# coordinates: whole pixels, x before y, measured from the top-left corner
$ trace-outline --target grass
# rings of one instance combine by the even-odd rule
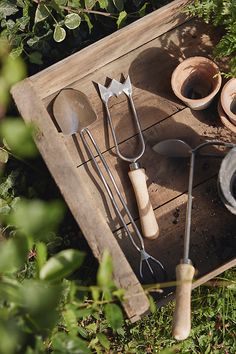
[[[186,340],[182,342],[175,341],[171,336],[171,323],[173,315],[174,303],[170,302],[167,306],[158,309],[152,314],[144,318],[139,322],[134,324],[126,323],[123,333],[119,334],[116,338],[112,349],[114,353],[134,353],[138,354],[151,353],[155,353],[168,354],[172,353],[215,354],[221,354],[236,353],[236,337],[235,333],[236,325],[236,285],[235,276],[236,270],[235,268],[226,272],[215,280],[193,290],[192,295],[192,328],[190,337]]]

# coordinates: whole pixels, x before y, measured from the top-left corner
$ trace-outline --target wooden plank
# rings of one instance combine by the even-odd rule
[[[108,63],[113,61],[130,51],[140,46],[167,31],[186,21],[186,16],[180,11],[189,0],[177,0],[169,4],[120,30],[83,49],[71,56],[53,65],[41,72],[31,77],[37,92],[41,99],[54,93],[64,87],[70,85],[75,81],[93,72]],[[65,70],[68,64],[69,69]]]
[[[144,131],[144,137],[146,145],[146,150],[143,156],[140,160],[141,165],[145,168],[148,178],[147,184],[151,202],[154,209],[158,208],[186,191],[188,183],[189,165],[189,159],[170,159],[159,155],[151,148],[159,141],[172,138],[182,139],[194,147],[208,139],[213,139],[217,134],[219,138],[223,133],[223,140],[236,141],[236,137],[224,136],[226,130],[218,125],[214,112],[206,111],[193,113],[187,108],[179,112]],[[113,231],[120,227],[120,223],[106,194],[92,163],[87,163],[78,167],[78,173],[86,171],[89,176],[88,185],[93,197]],[[109,166],[119,188],[126,201],[129,208],[134,218],[138,218],[138,214],[132,186],[128,177],[128,163],[120,160],[116,155],[114,149],[103,154]],[[197,172],[194,178],[194,185],[201,183],[218,173],[221,159],[217,158],[205,158],[201,157],[196,159],[196,164],[195,168]],[[135,151],[135,137],[120,144],[120,151],[126,155],[132,155]],[[121,207],[122,212],[125,215],[123,208]]]
[[[125,76],[129,74],[131,78],[133,87],[133,96],[134,102],[140,121],[142,129],[145,130],[151,126],[172,115],[184,107],[178,99],[173,95],[170,84],[171,76],[174,69],[182,58],[197,55],[211,55],[211,49],[217,41],[218,37],[211,27],[192,20],[132,51],[115,61],[106,65],[70,86],[83,92],[87,95],[97,115],[97,121],[90,128],[95,138],[99,143],[101,150],[105,151],[113,147],[114,143],[107,125],[107,121],[103,106],[97,90],[97,83],[104,84],[107,77],[114,78],[119,80],[122,72]],[[132,123],[132,116],[129,111],[126,98],[122,95],[117,99],[111,99],[110,103],[111,113],[119,142],[125,141],[134,135],[136,132]],[[76,159],[78,165],[88,160],[87,155],[83,148],[82,144],[79,145],[83,154],[83,159],[79,156],[71,137],[64,137],[63,139],[74,159]],[[52,103],[55,95],[47,97],[44,101],[46,106],[49,107],[49,112],[52,116]],[[77,133],[78,142],[81,141]],[[182,49],[180,53],[180,45]]]
[[[236,266],[236,240],[235,236],[236,218],[224,206],[219,199],[217,191],[217,182],[215,177],[194,188],[193,193],[193,205],[191,234],[190,253],[190,257],[196,269],[196,286],[200,285],[206,279],[208,280],[216,275],[232,266]],[[187,194],[184,194],[155,210],[155,213],[160,225],[160,235],[155,241],[145,240],[145,245],[148,252],[162,262],[165,266],[168,276],[169,281],[175,281],[175,267],[179,262],[182,257],[183,249],[183,240],[185,224],[185,214],[186,210]],[[130,242],[122,230],[118,230],[116,234],[117,239],[132,267],[135,273],[139,274],[139,260],[136,250],[130,246]],[[151,283],[150,277],[146,274],[146,278],[143,283]],[[201,278],[206,276],[207,278]]]
[[[236,258],[235,258],[230,261],[218,267],[204,276],[194,281],[192,287],[193,289],[203,284],[208,282],[209,280],[214,278],[216,277],[227,270],[231,268],[236,267]]]
[[[29,80],[23,80],[25,81],[14,86],[12,90],[12,94],[17,103],[19,111],[26,122],[33,122],[37,128],[37,133],[35,137],[36,143],[42,156],[46,162],[48,167],[60,189],[63,196],[68,204],[75,219],[78,223],[90,246],[96,258],[100,260],[105,249],[109,251],[112,256],[114,269],[114,276],[117,286],[126,289],[126,295],[124,305],[128,317],[133,321],[137,319],[148,310],[149,304],[148,300],[142,288],[135,275],[132,271],[124,255],[116,241],[110,229],[93,200],[86,183],[88,177],[86,174],[78,176],[78,172],[74,165],[66,148],[61,142],[60,137],[45,108],[38,96],[36,91]]]

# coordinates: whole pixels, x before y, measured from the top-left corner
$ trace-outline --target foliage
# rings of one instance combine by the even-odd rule
[[[149,1],[141,0],[49,0],[34,1],[26,0],[1,0],[0,7],[0,38],[8,39],[12,48],[11,57],[16,57],[22,54],[25,57],[33,64],[40,65],[48,65],[91,43],[149,12],[169,1],[163,0],[153,0]]]
[[[31,126],[25,126],[19,118],[6,118],[1,122],[0,131],[4,144],[1,149],[6,155],[0,154],[0,163],[7,163],[5,173],[2,165],[2,174],[0,178],[0,218],[1,222],[0,237],[0,350],[0,354],[27,353],[25,354],[50,352],[55,353],[90,353],[94,350],[99,353],[104,349],[109,350],[110,344],[108,336],[110,332],[119,330],[123,324],[123,314],[121,309],[115,302],[120,301],[124,294],[123,289],[116,289],[112,279],[112,262],[109,254],[105,252],[98,272],[97,285],[91,286],[81,286],[78,278],[71,275],[81,267],[85,257],[84,252],[71,248],[63,249],[55,253],[55,247],[61,240],[57,235],[58,229],[64,215],[65,207],[62,201],[49,200],[45,201],[32,197],[32,189],[29,193],[27,183],[24,182],[31,198],[25,198],[22,194],[22,183],[24,179],[22,175],[22,170],[14,169],[7,173],[7,165],[20,156],[25,159],[34,156],[37,151],[31,136],[34,131]],[[3,41],[4,47],[1,58],[0,76],[5,83],[2,90],[8,91],[3,95],[6,99],[1,101],[2,107],[2,116],[9,99],[9,86],[24,76],[24,64],[20,58],[14,59],[8,55],[8,46]],[[13,12],[9,2],[8,13]],[[21,160],[24,164],[28,168],[28,162]],[[33,168],[29,166],[32,178]]]
[[[224,28],[225,32],[215,49],[215,54],[214,52],[216,58],[228,58],[230,70],[227,76],[231,76],[236,77],[236,61],[235,57],[236,51],[236,2],[231,0],[196,0],[187,6],[186,11],[187,14],[193,16],[197,16],[203,19],[207,23],[211,23],[215,26],[221,26]]]
[[[193,290],[192,297],[192,327],[191,334],[188,339],[182,342],[176,342],[171,336],[171,329],[174,307],[172,302],[162,308],[158,309],[151,315],[134,324],[126,323],[119,335],[115,340],[113,347],[114,353],[134,353],[138,354],[149,353],[174,354],[176,353],[187,354],[191,353],[196,354],[234,354],[236,351],[235,325],[236,317],[235,307],[236,299],[236,286],[235,277],[236,269],[232,269],[213,281],[209,282],[198,288]]]

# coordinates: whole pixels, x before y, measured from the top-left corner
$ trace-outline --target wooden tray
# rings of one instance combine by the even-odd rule
[[[148,251],[162,261],[166,268],[169,280],[175,280],[175,267],[182,255],[186,202],[187,198],[188,162],[163,158],[153,153],[152,146],[159,141],[169,138],[181,138],[194,146],[208,138],[218,138],[235,141],[231,134],[221,126],[214,105],[210,109],[200,112],[192,112],[187,108],[173,95],[170,85],[171,73],[182,58],[197,55],[210,56],[218,36],[212,28],[194,20],[187,20],[181,11],[187,0],[177,0],[35,75],[19,83],[12,88],[12,94],[22,116],[26,122],[32,121],[37,125],[38,131],[35,140],[44,159],[91,248],[95,256],[100,259],[104,249],[108,249],[113,258],[114,276],[117,286],[126,289],[124,307],[128,317],[134,322],[149,310],[149,303],[138,276],[139,256],[125,236],[115,216],[114,211],[84,150],[79,137],[76,145],[71,137],[65,137],[57,129],[54,123],[51,109],[53,99],[62,88],[71,87],[83,91],[89,98],[98,116],[98,120],[90,127],[110,167],[134,217],[139,220],[133,191],[127,174],[128,165],[115,157],[113,140],[108,132],[103,107],[97,91],[97,83],[105,84],[107,77],[120,79],[120,75],[130,75],[134,93],[133,99],[140,118],[146,144],[146,151],[140,162],[146,169],[148,177],[148,188],[161,233],[158,239],[144,242]],[[217,194],[216,183],[220,159],[206,159],[202,158],[197,160],[194,187],[193,218],[190,256],[197,270],[197,279],[193,286],[197,286],[236,264],[235,251],[235,234],[236,218],[228,212],[220,202]],[[116,129],[122,152],[131,155],[136,147],[136,140],[125,98],[113,100],[111,111],[112,115],[115,119]],[[168,290],[158,301],[162,303]]]

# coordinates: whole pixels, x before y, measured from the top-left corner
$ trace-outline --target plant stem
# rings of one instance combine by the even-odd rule
[[[117,19],[117,15],[116,14],[110,13],[99,11],[94,10],[82,9],[76,10],[71,7],[63,6],[59,6],[64,10],[66,10],[71,13],[85,13],[101,15],[103,16],[110,17]]]

